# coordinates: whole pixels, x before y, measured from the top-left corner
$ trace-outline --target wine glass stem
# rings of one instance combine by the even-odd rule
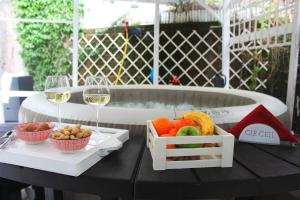
[[[58,104],[58,117],[59,127],[61,127],[61,111],[60,104]]]
[[[97,116],[96,117],[96,126],[98,130],[99,126],[99,124],[98,126],[99,122],[99,106],[97,106],[96,109]]]

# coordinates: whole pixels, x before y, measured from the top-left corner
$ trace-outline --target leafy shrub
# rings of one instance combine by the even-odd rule
[[[33,76],[35,82],[34,89],[37,90],[43,90],[45,78],[49,75],[66,74],[71,67],[70,57],[71,53],[68,49],[72,32],[72,24],[28,23],[21,22],[17,25],[18,39],[22,48],[21,54],[26,68],[31,76]],[[59,20],[72,19],[73,13],[73,0],[14,0],[14,5],[16,17],[21,18],[44,19],[52,19]]]

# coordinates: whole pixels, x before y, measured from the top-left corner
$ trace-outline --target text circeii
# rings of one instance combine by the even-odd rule
[[[239,137],[239,140],[243,142],[255,143],[266,144],[275,145],[279,145],[280,143],[280,138],[277,132],[270,126],[264,124],[258,123],[254,123],[256,124],[251,124],[245,127],[242,131]]]

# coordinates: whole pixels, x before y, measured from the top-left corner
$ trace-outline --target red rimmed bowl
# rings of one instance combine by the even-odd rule
[[[47,122],[33,122],[35,123],[30,123],[20,124],[15,127],[16,137],[30,144],[37,144],[42,142],[48,139],[49,135],[53,132],[54,124]]]
[[[89,142],[91,136],[88,136],[83,138],[77,139],[73,139],[75,140],[69,139],[66,140],[62,139],[55,139],[51,138],[51,142],[55,148],[56,148],[61,151],[65,153],[70,153],[78,151],[84,148]]]

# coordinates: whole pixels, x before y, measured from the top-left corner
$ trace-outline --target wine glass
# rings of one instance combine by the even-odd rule
[[[61,127],[61,110],[60,105],[63,103],[67,102],[70,98],[71,95],[70,90],[69,82],[67,76],[58,75],[56,76],[48,76],[46,79],[45,85],[45,89],[44,93],[46,97],[49,102],[56,103],[58,106],[58,115],[59,127]]]
[[[99,109],[107,104],[110,100],[110,91],[108,81],[105,77],[101,76],[92,76],[87,78],[85,83],[85,87],[83,91],[83,99],[85,103],[95,107],[96,111],[96,125],[98,131],[99,125]]]

